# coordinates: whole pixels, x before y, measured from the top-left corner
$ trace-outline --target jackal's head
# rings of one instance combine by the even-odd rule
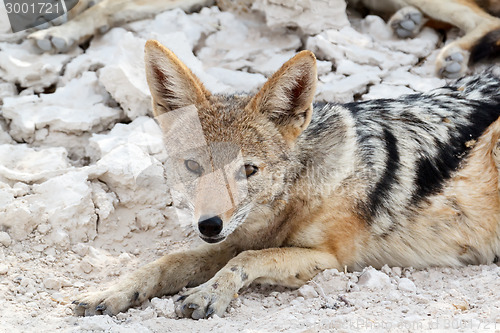
[[[222,241],[249,217],[255,211],[262,211],[286,197],[287,188],[292,181],[291,170],[296,163],[295,142],[311,120],[313,100],[317,77],[315,56],[309,51],[301,52],[284,64],[265,84],[255,96],[239,95],[212,95],[201,82],[172,52],[155,41],[147,41],[145,51],[146,74],[152,97],[155,116],[163,130],[168,153],[167,177],[174,188],[184,194],[192,205],[201,238],[210,243]]]

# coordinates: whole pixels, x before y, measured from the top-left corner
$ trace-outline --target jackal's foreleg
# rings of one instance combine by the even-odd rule
[[[186,287],[196,286],[208,280],[236,254],[229,248],[218,246],[200,246],[202,247],[189,251],[169,254],[155,261],[145,265],[134,272],[117,281],[117,283],[104,291],[87,293],[79,296],[74,302],[75,306],[75,314],[86,316],[100,314],[113,315],[126,310],[131,307],[137,305],[150,298],[175,293]]]
[[[229,261],[213,278],[198,287],[191,289],[180,298],[176,311],[179,316],[190,317],[197,319],[209,317],[214,314],[222,316],[230,302],[241,288],[249,285],[253,282],[258,282],[283,285],[293,287],[299,287],[322,270],[329,268],[339,268],[339,264],[335,256],[329,253],[311,249],[297,248],[272,248],[260,250],[245,251]]]

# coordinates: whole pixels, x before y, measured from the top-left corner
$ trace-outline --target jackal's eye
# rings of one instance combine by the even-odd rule
[[[247,178],[255,174],[258,170],[259,169],[255,166],[250,164],[245,164],[244,167],[244,171],[245,175]]]
[[[189,171],[198,175],[201,175],[203,170],[202,169],[201,165],[197,162],[193,160],[185,160],[184,162],[185,166]]]

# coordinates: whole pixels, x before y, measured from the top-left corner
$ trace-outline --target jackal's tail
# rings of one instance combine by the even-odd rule
[[[489,32],[485,35],[472,47],[470,57],[470,62],[475,63],[481,61],[481,60],[492,59],[500,57],[500,27],[499,29],[493,30]]]

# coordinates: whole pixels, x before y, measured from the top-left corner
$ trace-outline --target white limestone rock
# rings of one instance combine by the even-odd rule
[[[398,282],[398,289],[404,292],[408,292],[413,293],[416,291],[416,286],[414,282],[407,278],[401,278]]]
[[[96,209],[96,213],[98,216],[101,223],[106,221],[115,211],[115,207],[118,203],[117,197],[115,193],[111,192],[107,186],[101,182],[97,181],[93,181],[91,184],[92,194],[92,200]]]
[[[256,0],[251,8],[259,10],[265,15],[267,25],[272,28],[291,28],[289,27],[300,28],[305,34],[312,35],[317,34],[327,29],[339,29],[349,24],[346,13],[346,4],[344,0],[319,0],[315,1],[301,0],[292,1],[278,0]]]
[[[65,87],[60,87],[52,94],[31,95],[19,97],[5,98],[3,108],[3,116],[10,121],[10,135],[17,141],[32,142],[53,132],[79,134],[90,131],[97,131],[105,129],[112,123],[121,117],[121,111],[106,105],[109,100],[109,96],[100,85],[94,72],[85,72],[81,77],[73,79]]]
[[[298,291],[299,294],[306,299],[318,298],[318,294],[314,287],[311,286],[306,284],[299,288]]]
[[[306,48],[312,50],[321,59],[325,59],[337,62],[347,59],[361,65],[377,66],[384,70],[391,70],[402,66],[413,65],[419,61],[416,55],[390,50],[379,44],[374,42],[369,36],[362,34],[350,27],[345,27],[340,30],[327,30],[316,36],[307,38]]]
[[[6,179],[14,181],[22,181],[29,182],[49,177],[52,175],[56,175],[69,169],[70,165],[67,158],[67,150],[61,147],[57,147],[42,149],[31,148],[24,144],[2,144],[0,147],[0,159],[2,162],[0,165],[0,179]]]
[[[252,68],[265,75],[270,76],[279,69],[282,65],[296,54],[295,50],[291,50],[286,52],[280,53],[268,53],[268,56],[262,58],[258,57],[259,62],[252,65]]]
[[[410,68],[406,67],[402,67],[390,72],[384,79],[384,83],[385,83],[397,86],[406,86],[416,91],[424,92],[446,85],[446,80],[435,77],[422,77],[409,72]]]
[[[42,53],[31,44],[30,41],[25,40],[23,43],[19,44],[0,42],[0,48],[3,52],[0,52],[0,77],[5,81],[19,84],[23,87],[29,87],[40,93],[45,88],[57,83],[63,67],[71,58],[82,51],[78,48],[73,49],[70,53],[51,55],[53,54]]]
[[[71,242],[79,242],[91,240],[97,235],[95,225],[97,218],[91,196],[91,191],[87,180],[88,174],[83,171],[71,171],[59,176],[53,177],[43,183],[33,185],[32,193],[19,198],[12,197],[0,209],[0,225],[8,229],[11,237],[15,240],[24,240],[39,224],[49,224],[51,232],[45,236],[46,243],[61,248],[68,248]],[[6,190],[0,189],[0,193]]]
[[[132,207],[144,205],[148,205],[156,207],[165,207],[171,203],[169,192],[164,175],[164,169],[159,161],[145,152],[135,144],[130,143],[126,143],[118,146],[105,155],[97,162],[97,166],[103,169],[104,173],[98,178],[102,181],[117,195],[121,205],[128,207]]]
[[[96,36],[92,39],[88,48],[84,53],[73,58],[66,66],[64,74],[61,79],[62,83],[64,84],[80,76],[85,72],[90,71],[94,71],[107,65],[115,63],[115,60],[123,50],[120,49],[121,42],[129,32],[122,28],[117,27],[112,29],[103,35]],[[134,50],[130,50],[130,52],[134,52]]]
[[[6,8],[2,6],[4,8],[0,8],[0,34],[8,33],[12,33],[12,30],[9,21]]]
[[[363,65],[354,62],[348,59],[341,59],[336,62],[336,69],[335,71],[337,74],[350,75],[361,73],[372,73],[381,77],[385,75],[387,71],[384,71],[377,66]]]
[[[91,151],[90,156],[96,160],[109,153],[118,146],[130,143],[142,149],[144,153],[154,156],[162,161],[166,153],[161,130],[159,126],[153,118],[143,116],[137,118],[129,124],[117,123],[108,134],[95,134],[89,139]]]
[[[201,60],[206,67],[222,67],[227,69],[247,71],[253,73],[258,73],[268,76],[279,68],[283,62],[289,59],[302,44],[300,38],[299,34],[287,33],[284,29],[272,30],[267,27],[264,21],[254,17],[252,21],[241,17],[237,17],[231,13],[227,12],[218,14],[219,22],[218,28],[216,32],[210,34],[205,40],[203,45],[197,53],[197,57]],[[238,48],[233,46],[238,44]]]
[[[3,99],[14,96],[17,94],[17,89],[14,83],[10,82],[0,82],[0,105],[4,104],[3,103]]]
[[[6,122],[4,118],[0,116],[0,144],[7,144],[12,143],[14,142],[12,138],[9,134],[8,131],[8,127]]]
[[[146,20],[130,23],[129,27],[132,31],[136,32],[138,36],[144,39],[149,39],[154,35],[161,35],[166,33],[183,32],[192,49],[196,47],[202,37],[206,36],[216,31],[219,23],[219,19],[220,15],[226,15],[215,7],[205,7],[198,13],[186,14],[182,9],[175,9],[161,13],[152,20]]]
[[[391,283],[388,275],[380,271],[373,268],[373,267],[369,267],[364,269],[358,280],[358,285],[364,288],[373,289],[380,289],[388,287]]]
[[[229,92],[235,93],[240,92],[255,92],[266,82],[266,78],[264,75],[257,73],[250,73],[242,71],[237,71],[219,67],[212,67],[207,69],[207,73],[208,73],[214,77],[220,82],[232,88]]]
[[[12,241],[12,240],[8,233],[6,232],[0,232],[0,244],[6,247],[9,247],[11,245]]]
[[[334,77],[330,80],[325,80],[326,76],[322,78],[327,82],[321,81],[317,89],[316,98],[319,101],[345,103],[354,101],[354,95],[363,93],[367,90],[369,85],[378,84],[380,81],[380,77],[376,73],[370,72],[362,72],[344,77],[334,74],[326,77]]]
[[[152,113],[151,96],[146,80],[143,59],[145,40],[140,38],[135,37],[129,32],[124,32],[120,39],[121,42],[116,49],[115,57],[111,62],[99,70],[99,80],[113,98],[118,102],[128,118],[132,119]]]
[[[363,100],[368,100],[382,98],[396,98],[403,95],[416,93],[415,91],[407,87],[381,83],[382,84],[371,86],[369,89],[368,93],[364,94],[362,97]]]
[[[92,199],[92,193],[89,181],[87,181],[88,175],[85,171],[73,171],[50,179],[43,183],[33,185],[33,195],[27,198],[32,207],[41,206],[41,214],[45,215],[52,228],[52,232],[46,237],[49,244],[66,248],[72,243],[87,241],[94,239],[96,235],[96,225],[97,217]]]
[[[173,299],[171,298],[165,299],[156,297],[151,299],[151,304],[155,311],[160,315],[164,317],[172,316],[172,314],[175,314],[175,307]]]

